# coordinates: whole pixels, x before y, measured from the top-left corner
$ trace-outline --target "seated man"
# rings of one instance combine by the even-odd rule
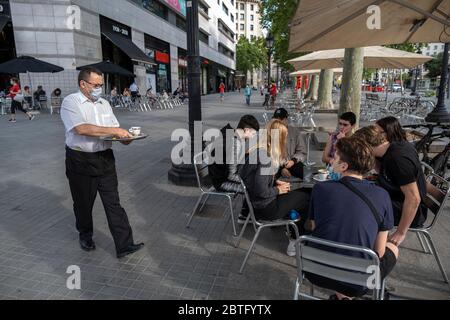
[[[229,124],[221,130],[223,140],[219,141],[223,144],[217,147],[223,147],[223,159],[222,163],[215,162],[208,166],[209,174],[214,186],[218,191],[239,192],[239,193],[243,192],[240,182],[239,171],[244,162],[245,152],[245,146],[241,144],[245,139],[249,139],[256,135],[257,131],[259,131],[259,124],[255,117],[251,115],[244,115],[241,119],[234,133],[232,143],[227,143],[227,130],[234,130]],[[214,148],[211,153],[211,156],[215,157],[216,151]]]
[[[421,227],[426,220],[428,210],[424,200],[426,197],[426,182],[418,155],[413,145],[406,141],[388,143],[385,133],[383,133],[375,126],[368,126],[357,131],[356,136],[368,142],[374,150],[374,156],[380,159],[379,168],[378,184],[388,192],[392,201],[394,216],[394,223],[398,227],[395,233],[391,236],[390,241],[399,246],[404,240],[407,232],[410,227]]]
[[[305,142],[301,134],[297,128],[289,126],[288,117],[289,115],[286,109],[280,108],[275,111],[273,118],[281,120],[288,128],[287,151],[287,158],[285,163],[283,163],[283,167],[281,172],[282,176],[289,178],[293,176],[299,178],[303,178],[303,169],[304,165],[303,162],[306,156],[306,149]]]
[[[313,236],[331,241],[370,248],[376,252],[380,258],[380,278],[386,277],[397,263],[398,249],[396,245],[387,242],[389,230],[394,227],[391,201],[387,192],[381,188],[363,179],[363,175],[372,169],[375,160],[372,149],[367,143],[360,139],[354,138],[343,138],[337,142],[335,158],[332,164],[333,172],[343,177],[338,181],[330,181],[316,184],[313,188],[310,205],[310,217]],[[349,299],[349,297],[361,296],[366,293],[367,288],[343,283],[316,275],[306,274],[307,279],[318,286],[336,291],[336,295],[331,296],[330,299]],[[364,200],[372,202],[373,210]],[[359,196],[352,188],[362,193]],[[347,255],[352,255],[349,251]]]

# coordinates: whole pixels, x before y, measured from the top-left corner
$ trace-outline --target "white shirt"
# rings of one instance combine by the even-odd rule
[[[92,153],[95,152],[104,151],[112,147],[112,142],[108,142],[104,141],[98,137],[91,137],[79,135],[75,132],[74,128],[80,125],[87,124],[105,127],[120,127],[119,123],[114,114],[110,105],[105,99],[101,98],[95,102],[90,101],[85,95],[80,92],[68,96],[63,100],[61,108],[61,117],[66,130],[66,145],[70,148],[74,150]]]
[[[139,89],[136,83],[134,83],[132,84],[131,85],[129,89],[130,89],[130,92],[138,92],[139,90]]]

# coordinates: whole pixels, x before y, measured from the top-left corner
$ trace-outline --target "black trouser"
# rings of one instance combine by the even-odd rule
[[[288,169],[292,176],[295,177],[303,179],[304,173],[304,167],[303,163],[299,162],[297,162],[294,166],[289,169]]]
[[[107,218],[109,228],[113,237],[115,243],[116,251],[120,252],[133,243],[132,229],[129,223],[127,215],[120,203],[118,188],[118,181],[115,166],[115,159],[111,149],[102,152],[92,153],[77,152],[66,147],[66,174],[69,181],[72,197],[77,229],[81,240],[90,240],[93,235],[93,230],[92,209],[98,192],[100,195]]]
[[[13,100],[11,104],[11,114],[15,114],[16,113],[16,109],[22,111],[24,113],[28,113],[26,112],[28,111],[24,110],[23,105],[22,103],[17,101]]]
[[[255,215],[257,219],[266,220],[270,221],[274,220],[287,218],[291,210],[295,210],[299,213],[300,217],[300,222],[296,224],[299,228],[300,235],[305,232],[304,225],[309,216],[309,210],[310,194],[302,190],[298,189],[291,192],[287,194],[280,195],[268,205],[261,209],[255,209]],[[294,235],[291,229],[291,236],[293,239]]]

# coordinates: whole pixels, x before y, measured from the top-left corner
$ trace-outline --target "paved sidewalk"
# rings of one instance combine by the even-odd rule
[[[226,209],[225,203],[217,202],[207,206],[204,213],[194,219],[190,230],[184,226],[199,194],[196,188],[174,186],[168,182],[167,173],[171,166],[170,153],[175,143],[170,141],[171,132],[177,128],[187,128],[187,107],[178,109],[145,113],[117,112],[122,127],[141,126],[151,137],[128,146],[117,145],[115,149],[122,204],[127,212],[134,231],[135,240],[145,242],[145,248],[136,254],[120,260],[116,259],[112,238],[108,229],[101,202],[97,200],[94,211],[96,251],[88,253],[80,250],[74,223],[70,193],[64,170],[64,131],[59,115],[42,114],[32,123],[20,114],[16,124],[8,123],[6,116],[0,117],[0,144],[1,152],[0,177],[0,299],[292,299],[296,274],[294,259],[284,255],[288,242],[283,229],[266,230],[261,236],[243,275],[237,273],[254,232],[249,228],[239,248],[232,247],[232,226],[222,214]],[[443,282],[433,257],[418,252],[419,246],[416,237],[409,237],[401,251],[400,261],[389,281],[399,295],[421,299],[450,299],[450,287]],[[215,95],[203,97],[203,116],[205,127],[221,127],[229,121],[234,127],[243,114],[252,113],[262,120],[262,97],[255,93],[251,107],[244,106],[244,95],[226,94],[224,103]],[[450,271],[450,252],[448,248],[450,225],[450,218],[445,213],[435,231],[435,239],[445,267]],[[72,291],[66,288],[67,266],[76,265],[81,268],[81,290]],[[335,124],[335,115],[317,115],[316,124],[332,128]],[[315,152],[312,157],[318,161],[321,153]]]

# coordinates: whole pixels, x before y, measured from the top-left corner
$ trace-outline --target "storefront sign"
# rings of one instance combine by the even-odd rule
[[[173,9],[177,12],[185,16],[186,16],[186,0],[164,0],[165,4],[166,3]]]
[[[156,61],[162,63],[169,64],[170,62],[170,58],[169,54],[158,51],[156,51],[155,58]]]
[[[179,66],[183,67],[187,67],[188,63],[186,62],[188,61],[183,58],[179,58],[178,61]]]
[[[125,29],[121,28],[117,26],[113,25],[112,28],[114,32],[119,33],[123,35],[128,37],[129,35],[129,31]]]

